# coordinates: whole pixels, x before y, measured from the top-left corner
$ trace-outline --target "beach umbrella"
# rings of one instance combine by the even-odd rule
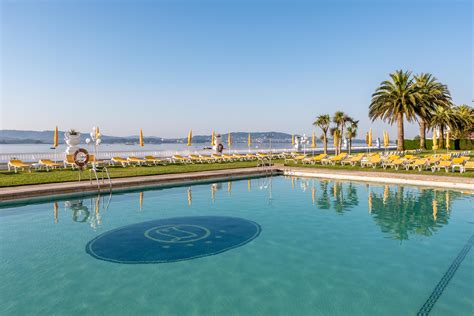
[[[230,148],[232,145],[232,140],[231,133],[229,130],[227,141],[229,149],[230,149]]]
[[[59,138],[58,127],[56,126],[54,133],[54,138],[53,143],[54,141],[53,147],[55,148],[59,146]]]
[[[96,127],[95,136],[95,140],[98,140],[100,137],[101,136],[100,133],[99,127]]]
[[[337,132],[339,131],[335,130],[333,136],[333,143],[335,148],[337,148],[339,142],[339,138]]]
[[[215,146],[215,132],[213,129],[211,136],[211,146]]]
[[[372,128],[370,128],[368,136],[368,146],[371,147],[372,147]]]
[[[188,134],[187,146],[191,146],[192,144],[192,129],[191,129]]]
[[[248,137],[248,147],[251,147],[252,143],[251,135],[249,132]]]
[[[388,131],[385,131],[384,136],[384,147],[388,147],[389,145],[389,136]]]
[[[437,140],[437,132],[435,129],[433,132],[433,137],[432,142],[433,140],[432,150],[436,150],[438,149]]]
[[[316,136],[314,131],[313,130],[312,137],[312,141],[311,148],[314,148],[312,149],[316,148]]]
[[[140,147],[144,147],[144,141],[142,129],[140,129],[139,138],[139,145]]]
[[[367,147],[369,143],[369,134],[367,131],[366,135],[365,140]]]
[[[449,142],[450,136],[450,131],[448,130],[446,134],[446,145],[445,145],[447,150],[449,150],[450,146],[450,140]]]
[[[295,144],[295,138],[294,133],[291,137],[291,143],[293,147]]]

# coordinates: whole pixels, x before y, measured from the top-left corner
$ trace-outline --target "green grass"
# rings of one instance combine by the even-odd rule
[[[112,166],[108,167],[111,178],[117,178],[154,175],[167,174],[184,173],[204,171],[241,168],[256,167],[257,161],[246,161],[244,162],[221,163],[209,164],[167,165],[163,166],[152,166],[130,167]],[[36,184],[55,183],[73,181],[77,181],[79,176],[78,171],[59,169],[47,172],[43,170],[35,171],[34,170],[30,173],[26,171],[17,173],[5,171],[0,171],[0,187],[4,187],[26,185]],[[89,171],[85,170],[82,176],[84,181],[89,181]]]
[[[351,170],[356,171],[377,172],[403,174],[431,175],[453,177],[459,177],[474,178],[474,171],[468,171],[464,173],[460,174],[459,172],[450,172],[446,173],[444,169],[440,171],[433,172],[429,170],[418,171],[418,169],[414,170],[409,170],[401,169],[397,170],[389,168],[385,169],[378,167],[377,168],[367,167],[363,168],[359,166],[354,166],[354,167],[346,165],[347,166],[335,165],[327,165],[315,164],[317,165],[305,164],[285,163],[285,166],[294,167],[316,168],[320,169],[337,170]]]

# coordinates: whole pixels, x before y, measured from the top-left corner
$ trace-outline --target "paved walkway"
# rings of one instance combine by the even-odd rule
[[[344,170],[319,168],[297,167],[282,167],[279,169],[283,170],[284,174],[305,177],[316,177],[320,178],[359,181],[383,183],[388,183],[423,186],[434,187],[439,187],[452,189],[472,191],[474,194],[474,178],[450,176],[441,176],[421,174],[414,174],[364,171],[354,170]]]

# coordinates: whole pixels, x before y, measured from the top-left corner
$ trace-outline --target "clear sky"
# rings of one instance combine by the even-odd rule
[[[473,78],[473,15],[472,0],[355,1],[94,1],[1,1],[1,129],[52,130],[57,124],[61,130],[73,128],[88,132],[93,125],[99,125],[105,135],[136,135],[141,127],[145,135],[166,137],[185,136],[190,127],[197,134],[209,134],[213,128],[220,132],[235,131],[279,131],[293,133],[311,133],[313,120],[317,115],[342,110],[360,120],[360,137],[371,124],[367,116],[371,95],[380,82],[396,69],[408,69],[416,72],[431,72],[450,88],[455,104],[472,104]],[[379,122],[372,125],[377,135],[388,125]],[[407,126],[406,133],[411,137],[418,134],[416,126]],[[393,140],[396,131],[395,126],[390,129]]]

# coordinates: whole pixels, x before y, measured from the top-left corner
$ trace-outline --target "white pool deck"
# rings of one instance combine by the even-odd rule
[[[420,186],[435,188],[452,189],[474,194],[474,178],[463,177],[389,173],[385,172],[324,169],[319,168],[289,167],[275,166],[270,168],[266,167],[219,170],[173,174],[120,178],[112,179],[112,191],[119,191],[138,188],[188,184],[211,181],[234,180],[251,177],[274,175],[282,175],[298,177],[311,177],[344,181],[349,181]],[[0,188],[0,202],[51,196],[64,195],[80,193],[92,193],[98,191],[96,182],[81,181],[21,186]],[[104,182],[101,186],[101,192],[109,192],[109,184]]]

